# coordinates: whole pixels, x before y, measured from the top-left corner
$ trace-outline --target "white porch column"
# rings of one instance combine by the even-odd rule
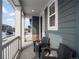
[[[20,36],[20,39],[22,39],[22,19],[21,8],[19,7],[15,9],[17,10],[15,12],[16,16],[16,21],[15,30],[15,34],[16,36]],[[21,49],[22,45],[22,40],[19,40],[19,49]]]
[[[2,17],[1,6],[0,9],[0,59],[2,59]],[[0,0],[0,2],[1,2],[1,1]]]
[[[0,59],[2,59],[2,0],[0,0]]]
[[[24,33],[25,25],[23,24],[25,24],[24,20],[25,22],[24,15],[22,13],[22,47],[23,47],[25,42],[24,41],[25,37]]]
[[[42,13],[42,37],[46,36],[45,35],[45,19],[44,10]]]
[[[21,9],[18,10],[17,8],[15,12],[16,14],[16,20],[15,31],[15,35],[20,36],[21,36],[21,26],[22,28],[21,23],[22,25],[21,18]]]
[[[1,33],[2,29],[2,20],[0,18],[0,59],[2,59],[2,31]],[[1,14],[0,17],[1,18],[2,18]]]
[[[41,40],[41,20],[40,22],[41,18],[40,16],[39,19],[39,40]]]

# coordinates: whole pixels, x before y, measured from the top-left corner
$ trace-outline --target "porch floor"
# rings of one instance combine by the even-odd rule
[[[34,52],[33,49],[33,45],[31,45],[27,47],[23,49],[23,50],[20,55],[18,59],[39,59],[38,54],[39,53]]]

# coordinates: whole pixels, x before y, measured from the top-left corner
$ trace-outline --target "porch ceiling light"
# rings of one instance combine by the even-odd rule
[[[32,12],[35,12],[35,10],[32,10]]]

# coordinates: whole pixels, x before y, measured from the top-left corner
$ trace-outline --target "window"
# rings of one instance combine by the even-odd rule
[[[48,30],[58,30],[58,0],[53,0],[52,2],[48,7]]]

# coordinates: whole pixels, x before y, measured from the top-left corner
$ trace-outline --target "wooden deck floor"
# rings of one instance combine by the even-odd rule
[[[32,45],[28,47],[23,50],[20,55],[18,59],[40,59],[38,57],[38,53],[35,52],[34,54],[33,49],[33,45]]]

